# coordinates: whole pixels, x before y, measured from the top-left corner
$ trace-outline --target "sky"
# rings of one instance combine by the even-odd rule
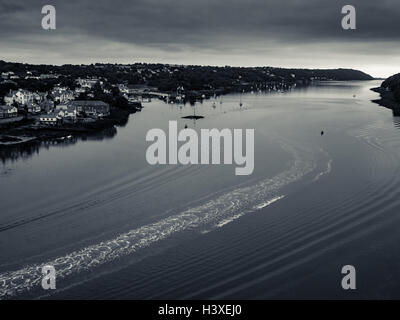
[[[263,66],[309,68],[351,68],[361,70],[377,77],[387,77],[400,71],[400,0],[191,0],[44,0],[0,0],[0,60],[39,64],[83,64],[100,62],[117,63],[153,62],[158,63],[234,66]],[[56,30],[44,30],[41,26],[43,5],[52,4],[56,9]],[[340,24],[344,16],[341,12],[343,5],[352,4],[356,10],[356,30],[344,30]]]

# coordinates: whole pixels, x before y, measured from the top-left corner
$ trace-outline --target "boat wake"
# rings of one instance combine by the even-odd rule
[[[281,140],[282,148],[291,155],[292,160],[288,169],[271,178],[259,181],[251,185],[240,187],[222,194],[199,205],[185,209],[181,212],[162,219],[154,223],[142,226],[122,234],[112,239],[98,243],[42,263],[29,265],[17,270],[0,273],[0,299],[21,294],[41,285],[42,276],[41,268],[46,265],[52,265],[56,270],[58,280],[87,271],[136,252],[151,245],[166,239],[179,232],[210,230],[222,227],[248,213],[257,211],[285,197],[282,188],[299,180],[309,174],[318,175],[318,170],[323,170],[318,164],[316,159],[321,156],[321,150],[301,148],[296,144]]]

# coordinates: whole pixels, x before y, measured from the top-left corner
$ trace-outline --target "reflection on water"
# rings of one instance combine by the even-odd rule
[[[392,111],[393,117],[400,117],[400,108],[396,108],[392,109]]]
[[[393,120],[394,126],[398,129],[400,129],[400,116],[395,116],[393,112]]]
[[[0,294],[41,296],[40,275],[37,267],[48,262],[55,264],[60,275],[57,284],[58,291],[50,294],[57,298],[197,299],[302,298],[349,298],[340,285],[340,267],[347,264],[358,266],[357,274],[362,280],[362,287],[351,295],[358,298],[400,297],[399,284],[400,198],[400,117],[370,102],[377,97],[369,88],[379,86],[378,81],[321,83],[287,93],[265,94],[247,94],[243,96],[244,109],[239,107],[239,95],[226,95],[215,109],[212,100],[196,105],[196,114],[206,117],[194,123],[180,118],[194,113],[193,107],[154,101],[139,114],[132,115],[126,127],[113,132],[63,141],[51,142],[11,151],[3,156],[4,160],[31,157],[28,161],[16,161],[3,167],[11,172],[0,179],[0,188],[7,191],[0,194]],[[167,130],[169,120],[177,120],[179,128],[251,128],[255,129],[255,174],[250,177],[236,177],[229,166],[149,166],[145,160],[146,134],[151,127]],[[113,136],[112,141],[80,143],[83,140],[102,140]]]
[[[20,144],[5,146],[0,146],[0,159],[3,164],[15,161],[19,159],[29,159],[34,155],[39,153],[42,148],[47,150],[54,147],[61,148],[68,147],[75,144],[79,141],[100,141],[112,138],[116,135],[117,131],[116,127],[112,127],[89,135],[81,135],[78,137],[74,136],[50,139],[42,141],[34,141]]]

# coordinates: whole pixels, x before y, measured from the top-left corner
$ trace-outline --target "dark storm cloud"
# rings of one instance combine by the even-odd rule
[[[126,57],[138,58],[147,55],[161,61],[163,51],[167,55],[185,52],[192,55],[193,63],[196,63],[196,54],[210,54],[214,57],[219,54],[226,57],[231,54],[257,56],[266,55],[276,60],[284,52],[288,59],[306,54],[301,50],[314,50],[316,55],[336,51],[339,56],[359,53],[374,55],[390,55],[398,52],[400,5],[399,0],[363,0],[351,1],[319,0],[140,0],[53,1],[51,2],[38,0],[20,1],[0,0],[0,46],[4,48],[5,56],[9,58],[12,48],[17,53],[24,51],[24,58],[30,55],[34,58],[43,51],[44,46],[49,50],[49,59],[56,61],[73,57],[77,54],[80,46],[86,51],[80,53],[84,57],[89,57],[87,50],[91,50],[93,56],[121,59],[126,49]],[[44,4],[54,4],[57,10],[57,31],[45,31],[40,28],[41,8]],[[341,28],[341,8],[348,3],[354,5],[357,10],[357,30],[346,31]],[[384,47],[378,43],[385,43]]]
[[[341,15],[340,10],[349,1],[315,0],[209,0],[136,0],[132,1],[120,0],[103,0],[89,1],[54,1],[59,19],[58,27],[66,31],[72,28],[85,34],[140,44],[178,43],[197,46],[199,40],[203,43],[213,43],[238,37],[246,37],[268,40],[268,36],[277,39],[289,39],[293,41],[314,41],[330,39],[368,39],[372,38],[387,39],[399,39],[398,31],[400,14],[400,2],[396,0],[377,1],[373,0],[365,0],[351,1],[357,10],[358,28],[355,32],[346,32],[340,28]],[[48,2],[31,0],[24,5],[6,1],[2,6],[9,15],[22,13],[29,23],[40,11],[41,6]]]

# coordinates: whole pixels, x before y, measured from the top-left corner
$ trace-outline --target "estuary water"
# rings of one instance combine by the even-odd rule
[[[127,125],[91,137],[57,140],[27,147],[0,150],[0,298],[79,299],[195,299],[226,298],[236,299],[313,298],[400,298],[400,187],[399,171],[400,149],[400,121],[391,111],[370,102],[379,96],[368,89],[380,85],[378,81],[322,82],[306,88],[300,88],[284,93],[249,93],[242,96],[243,106],[239,106],[240,96],[233,94],[191,105],[166,104],[157,100],[145,104],[142,112],[131,115]],[[178,121],[178,128],[255,129],[255,166],[252,176],[235,176],[236,165],[149,165],[146,160],[146,133],[153,128],[168,130],[169,120]],[[343,290],[341,269],[344,265],[353,265],[357,272],[357,290]],[[52,264],[56,270],[56,290],[43,290],[41,267]],[[206,117],[198,121],[181,119],[194,113]]]

